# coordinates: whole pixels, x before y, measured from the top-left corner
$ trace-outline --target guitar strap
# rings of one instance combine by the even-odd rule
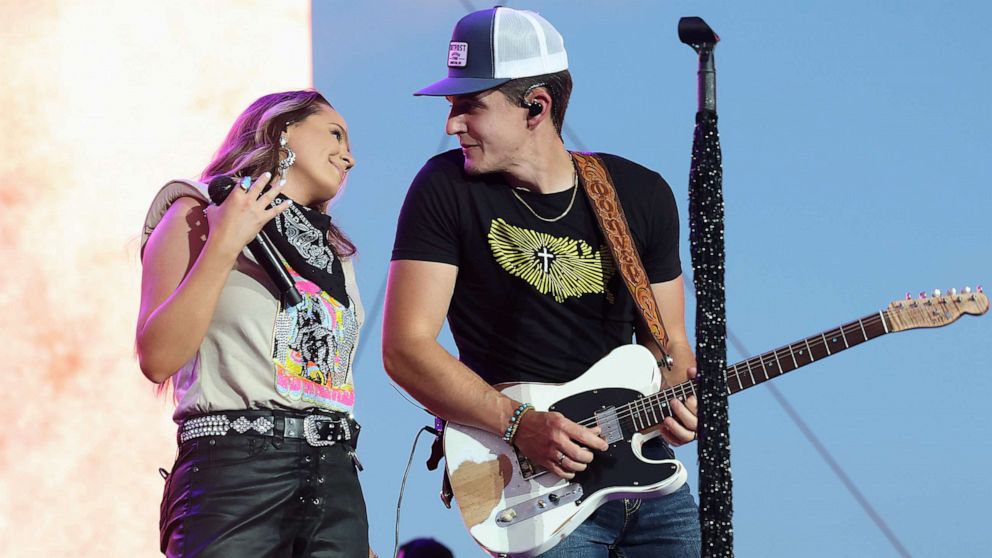
[[[586,193],[590,200],[600,227],[629,292],[662,355],[659,364],[671,370],[672,360],[666,349],[669,338],[642,262],[631,235],[630,230],[610,174],[600,158],[592,153],[571,152]]]

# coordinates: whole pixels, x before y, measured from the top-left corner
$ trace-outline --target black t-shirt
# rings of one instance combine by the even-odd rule
[[[440,262],[458,266],[458,275],[447,318],[462,362],[491,384],[520,381],[559,382],[571,381],[614,348],[632,341],[636,310],[603,237],[581,184],[573,206],[565,217],[552,224],[535,218],[498,174],[471,176],[464,172],[462,151],[454,150],[430,158],[412,182],[400,215],[392,259]],[[611,175],[651,284],[675,279],[682,273],[678,251],[678,214],[672,191],[659,174],[618,156],[600,154]],[[548,195],[519,190],[514,191],[542,217],[552,218],[562,214],[572,198],[573,189]]]

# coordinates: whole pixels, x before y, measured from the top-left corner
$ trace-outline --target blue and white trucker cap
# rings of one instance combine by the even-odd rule
[[[493,8],[470,13],[457,22],[452,35],[447,55],[448,77],[417,91],[413,95],[444,96],[475,93],[496,87],[514,79],[559,72],[568,68],[567,56],[561,35],[549,22],[534,12],[497,6]]]

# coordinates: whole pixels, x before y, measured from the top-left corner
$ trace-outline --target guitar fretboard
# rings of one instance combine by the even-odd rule
[[[727,393],[731,395],[883,335],[890,332],[891,319],[888,311],[882,311],[829,330],[824,331],[791,344],[734,364],[726,369]],[[662,390],[656,394],[640,398],[615,410],[624,432],[637,432],[658,425],[667,417],[674,415],[669,402],[674,398],[683,401],[696,393],[694,381],[690,381]]]

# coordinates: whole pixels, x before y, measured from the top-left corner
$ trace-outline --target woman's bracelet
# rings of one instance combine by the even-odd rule
[[[530,403],[523,403],[515,410],[505,430],[502,438],[504,442],[511,444],[517,432],[521,420],[524,414],[534,408]]]

